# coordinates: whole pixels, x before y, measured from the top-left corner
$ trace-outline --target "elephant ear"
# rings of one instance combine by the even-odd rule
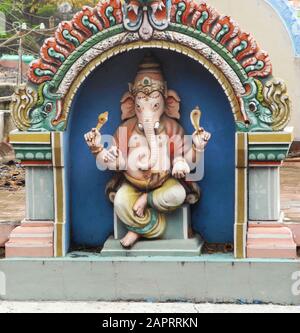
[[[131,118],[135,117],[135,102],[134,98],[130,92],[126,92],[123,96],[121,100],[121,106],[122,116],[122,120],[124,121]]]
[[[180,98],[176,92],[172,90],[168,90],[167,96],[166,99],[166,109],[165,111],[166,115],[172,118],[176,119],[180,119],[180,112],[179,114],[180,106]]]

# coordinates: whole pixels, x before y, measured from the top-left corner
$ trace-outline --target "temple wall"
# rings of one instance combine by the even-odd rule
[[[282,78],[286,82],[293,105],[292,119],[290,124],[294,127],[296,140],[300,141],[300,86],[299,82],[300,74],[300,57],[295,57],[295,53],[294,46],[284,22],[267,0],[253,0],[249,1],[231,0],[209,0],[209,3],[222,13],[230,16],[246,31],[251,32],[261,47],[269,53],[273,66],[273,73],[275,77]]]

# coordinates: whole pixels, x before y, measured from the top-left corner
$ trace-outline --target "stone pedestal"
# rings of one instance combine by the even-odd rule
[[[291,230],[283,225],[278,223],[251,223],[248,230],[247,251],[247,258],[272,258],[293,259],[297,259],[297,246],[294,240],[293,234]]]
[[[247,258],[286,258],[293,259],[297,257],[297,247],[294,234],[292,230],[284,225],[283,220],[283,215],[280,210],[280,167],[287,154],[292,139],[287,132],[281,133],[264,133],[249,135],[249,173],[248,177],[249,189],[249,221],[247,239]]]
[[[190,208],[189,204],[184,206],[171,213],[166,215],[167,228],[161,239],[157,240],[142,240],[135,244],[133,248],[129,250],[124,249],[120,244],[120,240],[127,232],[125,225],[121,222],[115,214],[114,229],[114,236],[107,240],[101,253],[102,256],[185,256],[189,257],[194,256],[200,256],[203,243],[203,239],[198,235],[194,236],[191,229]]]
[[[52,221],[32,221],[24,220],[21,225],[13,230],[10,235],[9,240],[5,245],[5,252],[6,258],[17,257],[53,257],[53,249],[54,227]]]
[[[9,240],[5,245],[5,254],[7,258],[14,257],[53,257],[54,233],[54,195],[53,172],[52,167],[39,164],[36,166],[27,165],[26,170],[26,218],[19,227],[15,228],[9,235]]]
[[[26,219],[22,221],[21,225],[13,230],[9,236],[9,240],[5,245],[5,254],[7,258],[14,257],[54,257],[54,222],[55,218],[54,201],[54,174],[53,169],[51,139],[50,133],[23,133],[15,132],[10,134],[10,141],[13,145],[16,153],[16,158],[22,160],[22,165],[26,167]]]

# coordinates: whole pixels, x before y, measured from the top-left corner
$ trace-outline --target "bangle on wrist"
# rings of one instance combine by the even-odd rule
[[[194,151],[201,153],[205,151],[205,149],[198,149],[195,145],[194,143],[192,146],[192,147]]]
[[[95,155],[97,155],[102,152],[104,148],[102,144],[101,146],[93,148],[92,150],[91,148],[91,152]]]
[[[174,165],[178,162],[186,162],[185,158],[181,156],[176,157],[173,161],[173,165]]]

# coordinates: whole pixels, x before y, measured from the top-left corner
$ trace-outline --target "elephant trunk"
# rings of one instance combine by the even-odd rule
[[[155,122],[146,120],[143,124],[144,126],[144,132],[149,146],[150,152],[149,161],[145,162],[138,161],[137,165],[140,170],[147,170],[151,169],[156,165],[158,158],[158,144],[156,135],[154,127]]]

